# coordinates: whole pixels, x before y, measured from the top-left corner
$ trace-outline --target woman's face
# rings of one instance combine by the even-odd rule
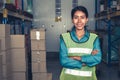
[[[72,21],[75,26],[77,30],[83,30],[85,25],[86,25],[86,24],[88,20],[88,19],[85,14],[84,12],[80,11],[76,11],[74,14]]]

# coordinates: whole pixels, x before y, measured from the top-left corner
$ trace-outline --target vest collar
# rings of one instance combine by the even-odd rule
[[[86,42],[89,38],[90,34],[87,29],[85,29],[85,33],[83,37],[79,40],[77,37],[75,27],[73,25],[72,31],[70,33],[71,37],[74,41],[79,43],[84,42]]]

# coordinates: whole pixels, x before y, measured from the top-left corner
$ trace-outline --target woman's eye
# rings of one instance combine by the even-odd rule
[[[77,19],[79,17],[75,16],[74,19]]]
[[[86,17],[82,16],[81,15],[81,19],[84,19]]]

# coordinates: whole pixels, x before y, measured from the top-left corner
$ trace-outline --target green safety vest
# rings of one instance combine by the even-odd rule
[[[97,35],[93,33],[90,33],[90,37],[89,38],[86,42],[80,43],[78,43],[72,40],[70,34],[71,33],[66,33],[62,34],[62,36],[68,50],[68,56],[81,56],[85,55],[83,56],[91,55],[91,53],[93,49],[94,40],[96,39]],[[75,69],[63,68],[60,76],[60,80],[97,80],[95,72],[96,68],[95,70],[95,66],[90,67],[86,65],[84,67],[83,65],[80,69],[76,68]]]

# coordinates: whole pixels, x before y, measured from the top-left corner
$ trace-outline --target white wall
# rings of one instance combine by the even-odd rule
[[[47,52],[58,52],[59,50],[59,35],[64,32],[65,32],[70,29],[71,29],[72,25],[71,19],[71,15],[70,12],[71,14],[72,4],[72,0],[61,0],[62,16],[62,22],[55,22],[55,0],[35,0],[33,1],[33,5],[34,23],[35,27],[42,27],[44,25],[47,31],[46,32],[46,46]],[[95,3],[94,0],[79,0],[79,5],[83,5],[87,7],[89,12],[89,20],[88,24],[89,26],[88,28],[92,30],[94,29],[94,26],[95,22],[93,16],[94,18],[94,13],[95,9],[94,4]]]

